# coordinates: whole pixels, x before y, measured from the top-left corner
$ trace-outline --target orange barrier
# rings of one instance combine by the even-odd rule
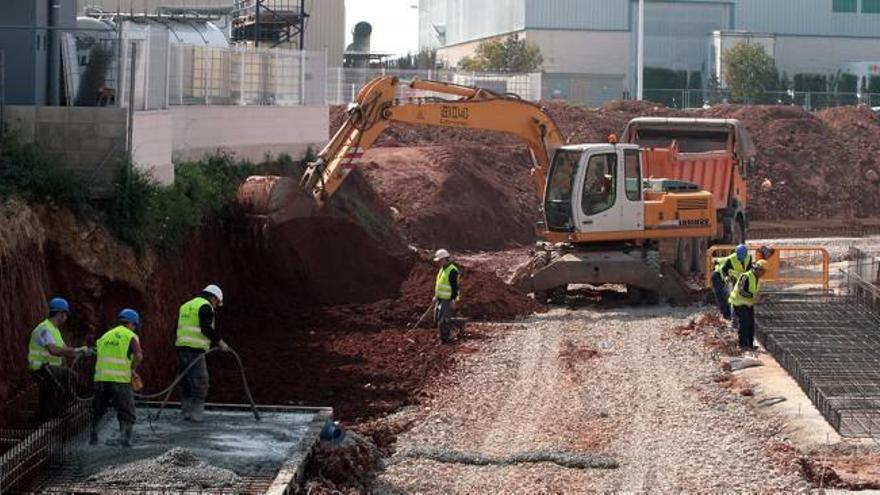
[[[829,275],[830,255],[826,249],[816,246],[799,246],[774,248],[768,245],[773,251],[767,259],[768,263],[767,273],[762,278],[762,282],[778,285],[804,285],[819,286],[824,289],[829,289]],[[714,245],[707,250],[705,280],[706,286],[711,287],[711,275],[714,270],[716,259],[727,256],[735,251],[735,245]],[[748,245],[753,260],[763,259],[762,246]]]

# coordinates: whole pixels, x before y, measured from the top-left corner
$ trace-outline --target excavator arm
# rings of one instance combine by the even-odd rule
[[[339,188],[365,151],[370,148],[385,129],[395,123],[400,123],[503,132],[518,137],[529,147],[533,162],[532,172],[536,193],[540,201],[543,197],[547,173],[554,149],[563,144],[563,137],[553,120],[538,106],[510,95],[501,95],[486,90],[441,82],[416,80],[408,84],[413,89],[458,96],[457,99],[422,98],[412,101],[402,102],[395,98],[400,81],[395,76],[376,78],[362,88],[353,104],[349,107],[346,120],[327,145],[318,155],[318,160],[309,166],[300,183],[302,190],[312,198],[316,207],[322,206]]]

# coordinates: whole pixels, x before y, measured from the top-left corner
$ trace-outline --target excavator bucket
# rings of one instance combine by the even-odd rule
[[[270,226],[282,224],[297,218],[309,217],[315,214],[316,204],[313,198],[304,191],[297,182],[288,177],[272,176],[251,176],[240,186],[237,195],[238,204],[243,213],[243,225],[238,225],[238,229],[244,231],[244,235],[235,236],[240,240],[250,245],[262,245],[267,244]]]

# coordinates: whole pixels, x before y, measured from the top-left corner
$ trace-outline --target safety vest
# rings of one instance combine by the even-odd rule
[[[450,263],[450,264],[440,269],[437,275],[435,285],[435,297],[440,300],[449,300],[452,295],[452,287],[450,281],[450,276],[453,271],[458,272],[459,270],[454,264]],[[460,300],[461,290],[461,281],[459,276],[459,292],[455,300]]]
[[[200,308],[205,305],[211,305],[208,300],[199,296],[182,305],[179,311],[175,346],[203,350],[210,350],[211,340],[203,334],[200,327],[199,312]],[[212,329],[214,325],[214,321],[212,320]]]
[[[754,272],[750,270],[741,276],[738,280],[734,288],[729,295],[728,302],[735,307],[744,306],[754,306],[754,298],[758,293],[760,289],[760,282]],[[751,296],[746,295],[742,290],[746,283]]]
[[[715,267],[715,271],[721,275],[730,277],[737,280],[747,271],[752,262],[751,255],[747,255],[743,262],[740,262],[735,253],[729,256],[719,259]],[[732,268],[730,270],[731,273],[723,273],[723,268],[730,259]]]
[[[28,362],[29,360],[29,369],[33,371],[39,370],[44,364],[48,365],[59,366],[63,364],[64,360],[62,356],[54,356],[50,354],[47,348],[39,345],[37,341],[38,335],[43,328],[48,329],[54,339],[55,345],[59,347],[66,347],[60,331],[51,320],[47,319],[42,322],[32,331],[29,343]]]
[[[97,353],[94,382],[131,383],[132,369],[132,359],[129,354],[131,341],[137,338],[134,332],[125,326],[120,325],[105,333],[96,343]]]

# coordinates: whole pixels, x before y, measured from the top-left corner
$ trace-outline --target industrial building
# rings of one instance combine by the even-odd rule
[[[724,50],[741,41],[760,42],[774,58],[779,70],[788,74],[830,74],[846,70],[861,62],[875,61],[880,48],[880,3],[876,0],[645,0],[645,67],[698,72],[704,86],[714,74],[723,84],[722,61]],[[420,49],[437,49],[439,58],[451,65],[472,54],[480,42],[515,33],[538,45],[544,57],[543,93],[545,98],[558,97],[589,103],[597,103],[633,94],[636,86],[636,65],[638,10],[638,0],[498,0],[490,2],[474,0],[420,0]]]

